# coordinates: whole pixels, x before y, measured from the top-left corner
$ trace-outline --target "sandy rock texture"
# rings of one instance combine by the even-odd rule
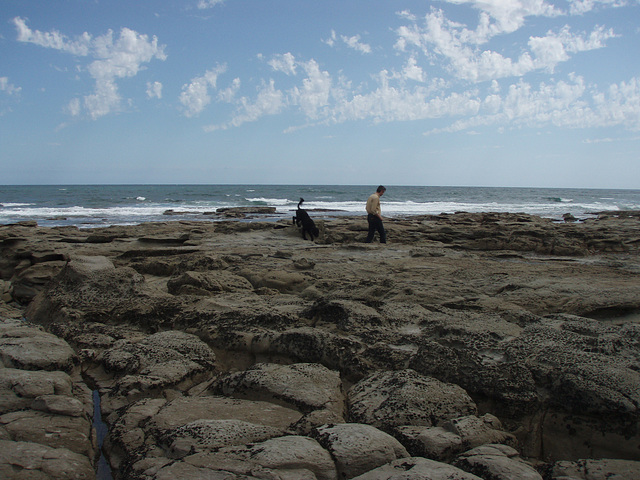
[[[286,222],[233,221],[168,222],[94,229],[42,228],[32,223],[0,226],[0,476],[8,478],[105,478],[98,465],[107,465],[115,479],[152,480],[180,478],[235,479],[536,479],[638,478],[640,443],[640,213],[611,211],[582,222],[562,223],[522,214],[459,214],[387,219],[388,245],[363,244],[367,228],[365,218],[317,218],[321,236],[314,242],[304,241],[296,227]]]

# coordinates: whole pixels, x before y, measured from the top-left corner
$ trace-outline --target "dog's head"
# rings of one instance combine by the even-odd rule
[[[314,226],[312,229],[312,232],[315,237],[318,237],[319,235],[319,230],[318,228]]]

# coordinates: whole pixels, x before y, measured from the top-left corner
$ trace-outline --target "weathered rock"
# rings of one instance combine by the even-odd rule
[[[189,454],[204,451],[213,451],[220,448],[259,442],[275,437],[285,435],[285,430],[263,425],[258,425],[234,419],[221,420],[201,419],[186,424],[166,432],[159,441],[168,448],[171,458],[181,458]]]
[[[2,322],[0,326],[0,359],[5,367],[27,370],[71,371],[77,362],[77,355],[65,341],[36,327],[25,322],[16,322],[6,323]]]
[[[365,350],[365,345],[352,335],[340,335],[320,329],[309,327],[301,327],[299,328],[292,328],[273,336],[269,347],[272,352],[288,356],[302,362],[315,363],[320,363],[333,370],[337,370],[352,378],[361,378],[373,370],[371,366],[362,357],[360,353]]]
[[[640,461],[636,461],[615,459],[586,459],[573,462],[565,461],[556,462],[553,466],[548,478],[551,480],[637,480],[640,476]]]
[[[242,270],[237,273],[246,278],[252,284],[255,289],[264,288],[269,288],[274,289],[282,293],[293,293],[300,292],[306,288],[309,284],[309,278],[303,274],[295,272],[288,272],[280,270],[261,272]]]
[[[341,424],[346,422],[344,416],[339,414],[334,410],[320,409],[322,410],[315,410],[306,414],[291,427],[292,431],[298,435],[307,436],[311,435],[315,428],[329,424]]]
[[[15,300],[24,305],[28,304],[47,283],[61,271],[67,261],[48,261],[44,263],[37,263],[24,270],[20,271],[11,281],[13,289],[12,295]]]
[[[161,467],[146,468],[142,473],[147,474],[153,474],[154,480],[196,479],[217,480],[257,480],[265,477],[256,477],[249,475],[237,475],[233,473],[220,470],[214,470],[207,468],[199,468],[184,462],[178,462],[167,465],[163,462]],[[143,468],[141,465],[140,470],[146,467],[146,463]],[[139,464],[144,464],[142,460]]]
[[[419,457],[411,457],[397,460],[356,477],[352,480],[483,480],[482,478],[459,469],[454,466]]]
[[[120,342],[112,348],[105,351],[100,357],[106,370],[122,376],[117,379],[114,385],[104,397],[105,411],[120,407],[154,391],[160,392],[170,387],[186,390],[203,379],[213,367],[215,362],[215,355],[211,349],[196,336],[178,331],[167,331],[151,335],[135,343]]]
[[[228,471],[239,475],[256,474],[263,478],[271,478],[299,479],[336,480],[338,477],[334,463],[328,451],[323,448],[314,440],[308,437],[294,436],[284,436],[245,446],[222,448],[216,452],[195,454],[184,458],[183,462],[199,468]]]
[[[247,279],[229,272],[220,271],[214,272],[186,272],[180,276],[172,278],[168,281],[167,285],[169,292],[175,295],[183,294],[188,295],[201,295],[205,296],[223,292],[247,291],[252,290],[252,286]]]
[[[351,478],[379,467],[400,458],[408,457],[409,455],[405,448],[393,437],[369,425],[345,423],[334,425],[327,425],[319,427],[311,434],[322,446],[328,450],[335,461],[338,472],[339,478]]]
[[[412,370],[405,370],[396,372],[378,372],[360,381],[348,391],[349,417],[352,422],[369,424],[389,432],[399,425],[416,425],[431,426],[441,421],[469,414],[475,414],[477,410],[475,403],[463,389],[455,385],[443,383],[433,378],[424,376]]]
[[[42,287],[24,314],[77,348],[85,376],[100,390],[111,430],[107,453],[118,474],[151,478],[155,475],[248,476],[295,476],[297,472],[228,460],[236,470],[188,464],[187,455],[177,462],[166,455],[184,455],[186,448],[168,452],[163,435],[203,419],[240,421],[310,436],[316,427],[353,420],[315,401],[311,392],[284,391],[278,375],[267,374],[270,384],[241,375],[255,364],[318,363],[337,373],[349,385],[378,372],[412,369],[422,375],[463,389],[477,402],[479,410],[500,416],[507,433],[474,418],[475,404],[462,394],[463,403],[420,404],[401,387],[387,397],[398,411],[377,404],[381,392],[371,389],[369,410],[381,414],[380,423],[412,449],[446,458],[478,442],[512,442],[516,434],[523,455],[547,460],[598,457],[636,458],[639,445],[638,420],[640,358],[638,354],[640,291],[637,287],[640,217],[611,214],[587,221],[558,223],[522,214],[459,214],[390,219],[387,225],[392,241],[382,250],[358,244],[367,230],[363,218],[337,218],[326,221],[322,238],[315,245],[303,244],[291,222],[162,222],[137,226],[91,229],[49,229],[26,225],[0,226],[0,274],[3,294],[14,290],[8,281],[46,268],[31,266],[72,260]],[[12,385],[0,399],[4,415],[21,410],[64,418],[75,409],[60,408],[57,402],[75,396],[87,412],[87,401],[72,364],[73,391],[51,391],[38,387],[22,398]],[[230,395],[268,400],[267,406],[205,408],[194,399],[206,394],[215,377],[226,377],[236,382]],[[183,330],[201,337],[216,350],[215,364],[196,352],[180,352],[177,344],[143,342],[152,332]],[[169,280],[190,277],[182,284],[203,295],[169,294]],[[17,302],[0,303],[0,317],[23,318],[23,311]],[[215,453],[206,449],[207,436],[183,436],[204,456]],[[225,277],[252,287],[233,290],[207,281]],[[277,425],[261,425],[277,407],[294,406],[274,413],[282,416]],[[166,419],[174,403],[195,411],[191,417],[177,408],[173,413],[177,425]],[[190,287],[191,277],[205,281]],[[407,420],[404,412],[419,412]]]
[[[4,432],[3,438],[19,442],[30,442],[37,443],[55,448],[64,448],[92,459],[95,450],[92,442],[91,423],[86,417],[79,416],[75,417],[51,414],[31,410],[8,413],[0,416],[0,431]]]
[[[529,480],[542,480],[542,476],[529,464],[522,460],[516,450],[505,445],[489,445],[477,447],[464,453],[459,456],[455,463],[456,466],[470,473],[476,474],[485,480],[510,480],[514,479]]]
[[[266,402],[235,399],[212,396],[178,398],[166,404],[148,421],[147,428],[151,431],[161,433],[200,419],[211,419],[226,420],[235,419],[255,424],[268,426],[281,429],[286,429],[301,418],[301,414],[294,410]]]
[[[513,435],[504,431],[498,418],[490,414],[486,414],[481,417],[471,416],[462,417],[443,421],[436,427],[399,426],[395,430],[395,434],[412,455],[419,456],[441,461],[449,461],[456,455],[472,448],[486,444],[505,444],[517,448],[517,440]]]
[[[250,207],[225,207],[216,209],[216,213],[231,214],[241,213],[246,214],[272,214],[276,212],[276,207],[260,206],[252,206]]]
[[[71,379],[67,373],[56,371],[51,372],[43,371],[28,371],[9,368],[0,368],[0,414],[29,408],[35,399],[42,396],[53,395],[72,396],[72,384]]]
[[[50,282],[31,303],[27,310],[27,316],[34,322],[46,325],[60,319],[90,317],[94,319],[101,319],[123,306],[133,310],[132,300],[137,299],[139,303],[142,299],[140,288],[145,279],[131,268],[115,268],[114,264],[108,258],[99,256],[93,257],[79,256],[73,258],[62,270],[54,282]]]
[[[321,409],[334,410],[340,417],[345,414],[345,398],[342,388],[342,383],[338,372],[330,370],[322,365],[305,363],[289,365],[267,364],[263,363],[254,365],[246,371],[229,374],[216,382],[212,386],[212,391],[239,398],[246,398],[273,402],[296,408],[305,413]]]
[[[75,417],[83,416],[85,412],[83,403],[79,400],[70,396],[62,395],[42,395],[35,398],[31,405],[31,409],[40,411],[59,415]]]
[[[322,299],[304,312],[305,316],[314,320],[317,326],[327,325],[336,327],[340,330],[349,332],[366,328],[385,326],[389,325],[384,319],[375,309],[361,303],[347,300],[335,300],[327,301]]]
[[[94,468],[87,457],[73,452],[65,448],[54,448],[30,442],[0,440],[0,478],[16,480],[32,480],[36,479],[51,480],[66,480],[70,479],[85,480],[92,480],[96,478]]]

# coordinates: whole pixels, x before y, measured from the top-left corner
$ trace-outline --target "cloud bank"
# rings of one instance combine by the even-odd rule
[[[424,125],[428,135],[489,127],[502,128],[544,127],[583,128],[619,126],[632,130],[640,130],[640,77],[632,77],[607,85],[599,85],[565,68],[573,59],[585,53],[605,48],[621,34],[603,25],[591,25],[587,30],[578,30],[568,22],[572,16],[582,16],[593,10],[624,7],[626,0],[570,0],[564,9],[541,0],[444,0],[441,5],[419,16],[405,10],[397,13],[392,43],[373,46],[365,42],[361,34],[342,35],[333,30],[329,37],[318,42],[365,62],[374,57],[388,64],[370,72],[365,80],[350,78],[346,70],[333,71],[319,58],[308,58],[288,52],[257,56],[265,70],[246,79],[234,74],[226,63],[218,63],[182,84],[181,90],[172,97],[182,115],[190,119],[205,118],[205,131],[227,130],[271,116],[288,114],[291,124],[285,131],[290,132],[313,125],[329,125],[355,121],[376,123],[438,120]],[[64,52],[86,60],[82,68],[96,83],[93,93],[69,100],[65,110],[74,117],[84,114],[94,120],[122,109],[123,100],[118,90],[118,82],[133,77],[154,60],[164,61],[167,57],[157,39],[126,28],[95,37],[87,33],[71,38],[55,30],[44,32],[30,29],[25,19],[15,17],[17,40]],[[476,17],[465,22],[449,17],[447,6],[470,6]],[[168,97],[160,81],[146,82],[146,95],[148,99]],[[530,27],[526,36],[522,32],[532,19],[553,20],[554,27],[540,31]],[[7,93],[18,92],[5,77],[0,77],[0,90]],[[203,10],[221,4],[222,0],[200,0],[196,7]]]

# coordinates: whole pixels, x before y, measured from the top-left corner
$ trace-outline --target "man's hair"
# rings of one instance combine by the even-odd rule
[[[387,189],[383,186],[381,185],[377,188],[376,192],[380,193],[381,192],[385,192],[386,190]]]

